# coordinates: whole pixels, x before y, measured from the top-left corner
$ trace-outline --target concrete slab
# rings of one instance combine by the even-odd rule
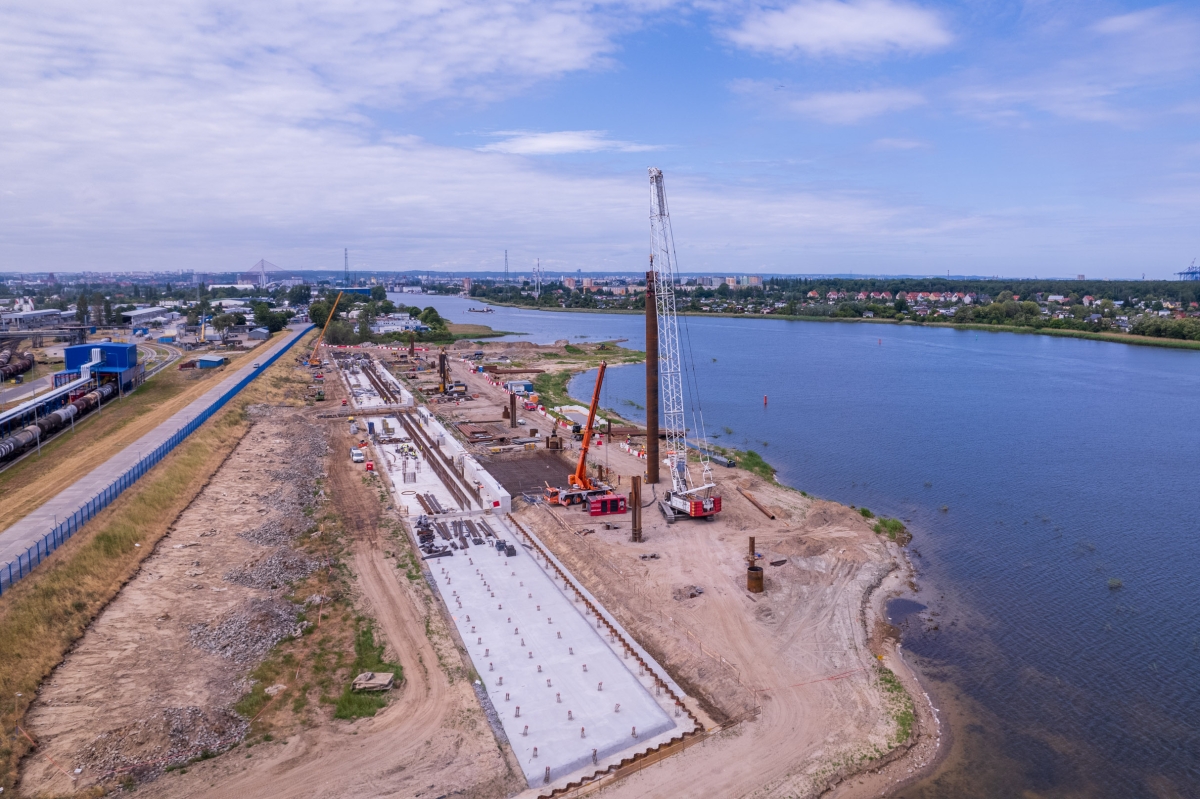
[[[503,520],[492,517],[488,524],[517,549],[517,556],[509,557],[488,546],[474,546],[432,563],[439,589],[449,605],[456,625],[530,785],[545,784],[547,767],[551,783],[581,770],[592,771],[618,754],[647,749],[651,740],[665,733],[683,733],[672,713],[655,698],[649,677],[638,678],[636,661],[621,658],[597,626],[598,620],[579,603],[568,598]]]

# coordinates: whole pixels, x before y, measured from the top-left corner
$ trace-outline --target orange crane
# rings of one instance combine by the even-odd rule
[[[578,462],[575,471],[568,476],[568,488],[553,487],[546,483],[545,498],[549,504],[572,505],[588,502],[590,515],[604,515],[627,512],[627,502],[625,496],[613,493],[611,487],[599,481],[594,481],[588,476],[586,459],[590,446],[594,423],[600,397],[601,387],[606,368],[606,362],[600,362],[596,382],[583,435]]]
[[[308,361],[308,366],[312,368],[320,367],[321,362],[317,356],[318,350],[329,324],[333,320],[336,308],[343,294],[340,291],[330,311],[325,324],[314,345],[313,351]]]

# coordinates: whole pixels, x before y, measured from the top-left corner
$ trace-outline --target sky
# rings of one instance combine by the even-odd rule
[[[0,5],[0,271],[240,270],[264,258],[289,270],[340,268],[348,246],[352,270],[502,270],[505,249],[513,272],[527,272],[538,259],[546,271],[644,271],[649,249],[649,166],[664,171],[680,271],[740,274],[942,274],[1020,277],[1167,278],[1200,256],[1200,6],[1194,3],[835,0],[765,3],[736,0],[360,0],[356,3],[304,0],[125,0],[119,4],[10,0]]]

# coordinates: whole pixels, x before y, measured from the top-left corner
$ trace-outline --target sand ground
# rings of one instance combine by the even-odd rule
[[[927,766],[936,755],[937,726],[924,695],[896,651],[894,634],[882,621],[882,602],[907,579],[902,552],[851,508],[802,496],[741,470],[714,467],[725,509],[717,522],[682,521],[669,526],[652,506],[644,510],[644,543],[629,543],[629,516],[619,517],[613,529],[581,512],[517,502],[515,516],[530,527],[687,691],[700,700],[709,736],[694,746],[645,768],[593,785],[612,796],[879,796]],[[373,718],[350,722],[323,720],[245,756],[240,749],[144,784],[138,791],[153,796],[509,796],[521,790],[508,748],[497,742],[467,681],[443,616],[423,582],[406,580],[392,553],[399,544],[381,529],[389,514],[370,485],[339,456],[350,445],[340,421],[329,420],[328,482],[332,500],[346,521],[357,608],[374,617],[391,656],[403,664],[406,678],[390,706]],[[270,487],[243,477],[262,457],[276,457],[286,467],[286,452],[263,452],[263,441],[287,435],[261,420],[160,546],[43,688],[30,723],[43,746],[25,762],[21,790],[26,795],[63,792],[69,785],[43,754],[67,766],[86,765],[81,778],[103,768],[85,761],[100,734],[119,730],[132,739],[166,708],[195,708],[234,727],[237,721],[221,715],[243,691],[250,666],[192,648],[186,631],[256,597],[254,588],[224,584],[220,574],[261,554],[234,533],[262,517],[254,500]],[[503,394],[456,363],[453,377],[467,380],[476,401],[434,407],[448,416],[500,418]],[[879,663],[889,666],[916,699],[916,745],[896,755],[897,718],[908,696],[883,690]],[[610,442],[594,448],[592,460],[607,466],[624,487],[645,465]],[[766,577],[766,592],[755,596],[745,589],[747,538],[755,535]],[[331,381],[331,402],[307,412],[312,416],[338,408],[340,387]],[[777,516],[771,520],[736,491],[749,490]],[[529,426],[546,428],[545,418],[528,413]]]

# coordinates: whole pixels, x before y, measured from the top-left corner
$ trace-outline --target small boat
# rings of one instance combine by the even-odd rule
[[[468,308],[467,311],[474,313],[494,313],[494,309],[490,307],[486,307],[484,308]]]

